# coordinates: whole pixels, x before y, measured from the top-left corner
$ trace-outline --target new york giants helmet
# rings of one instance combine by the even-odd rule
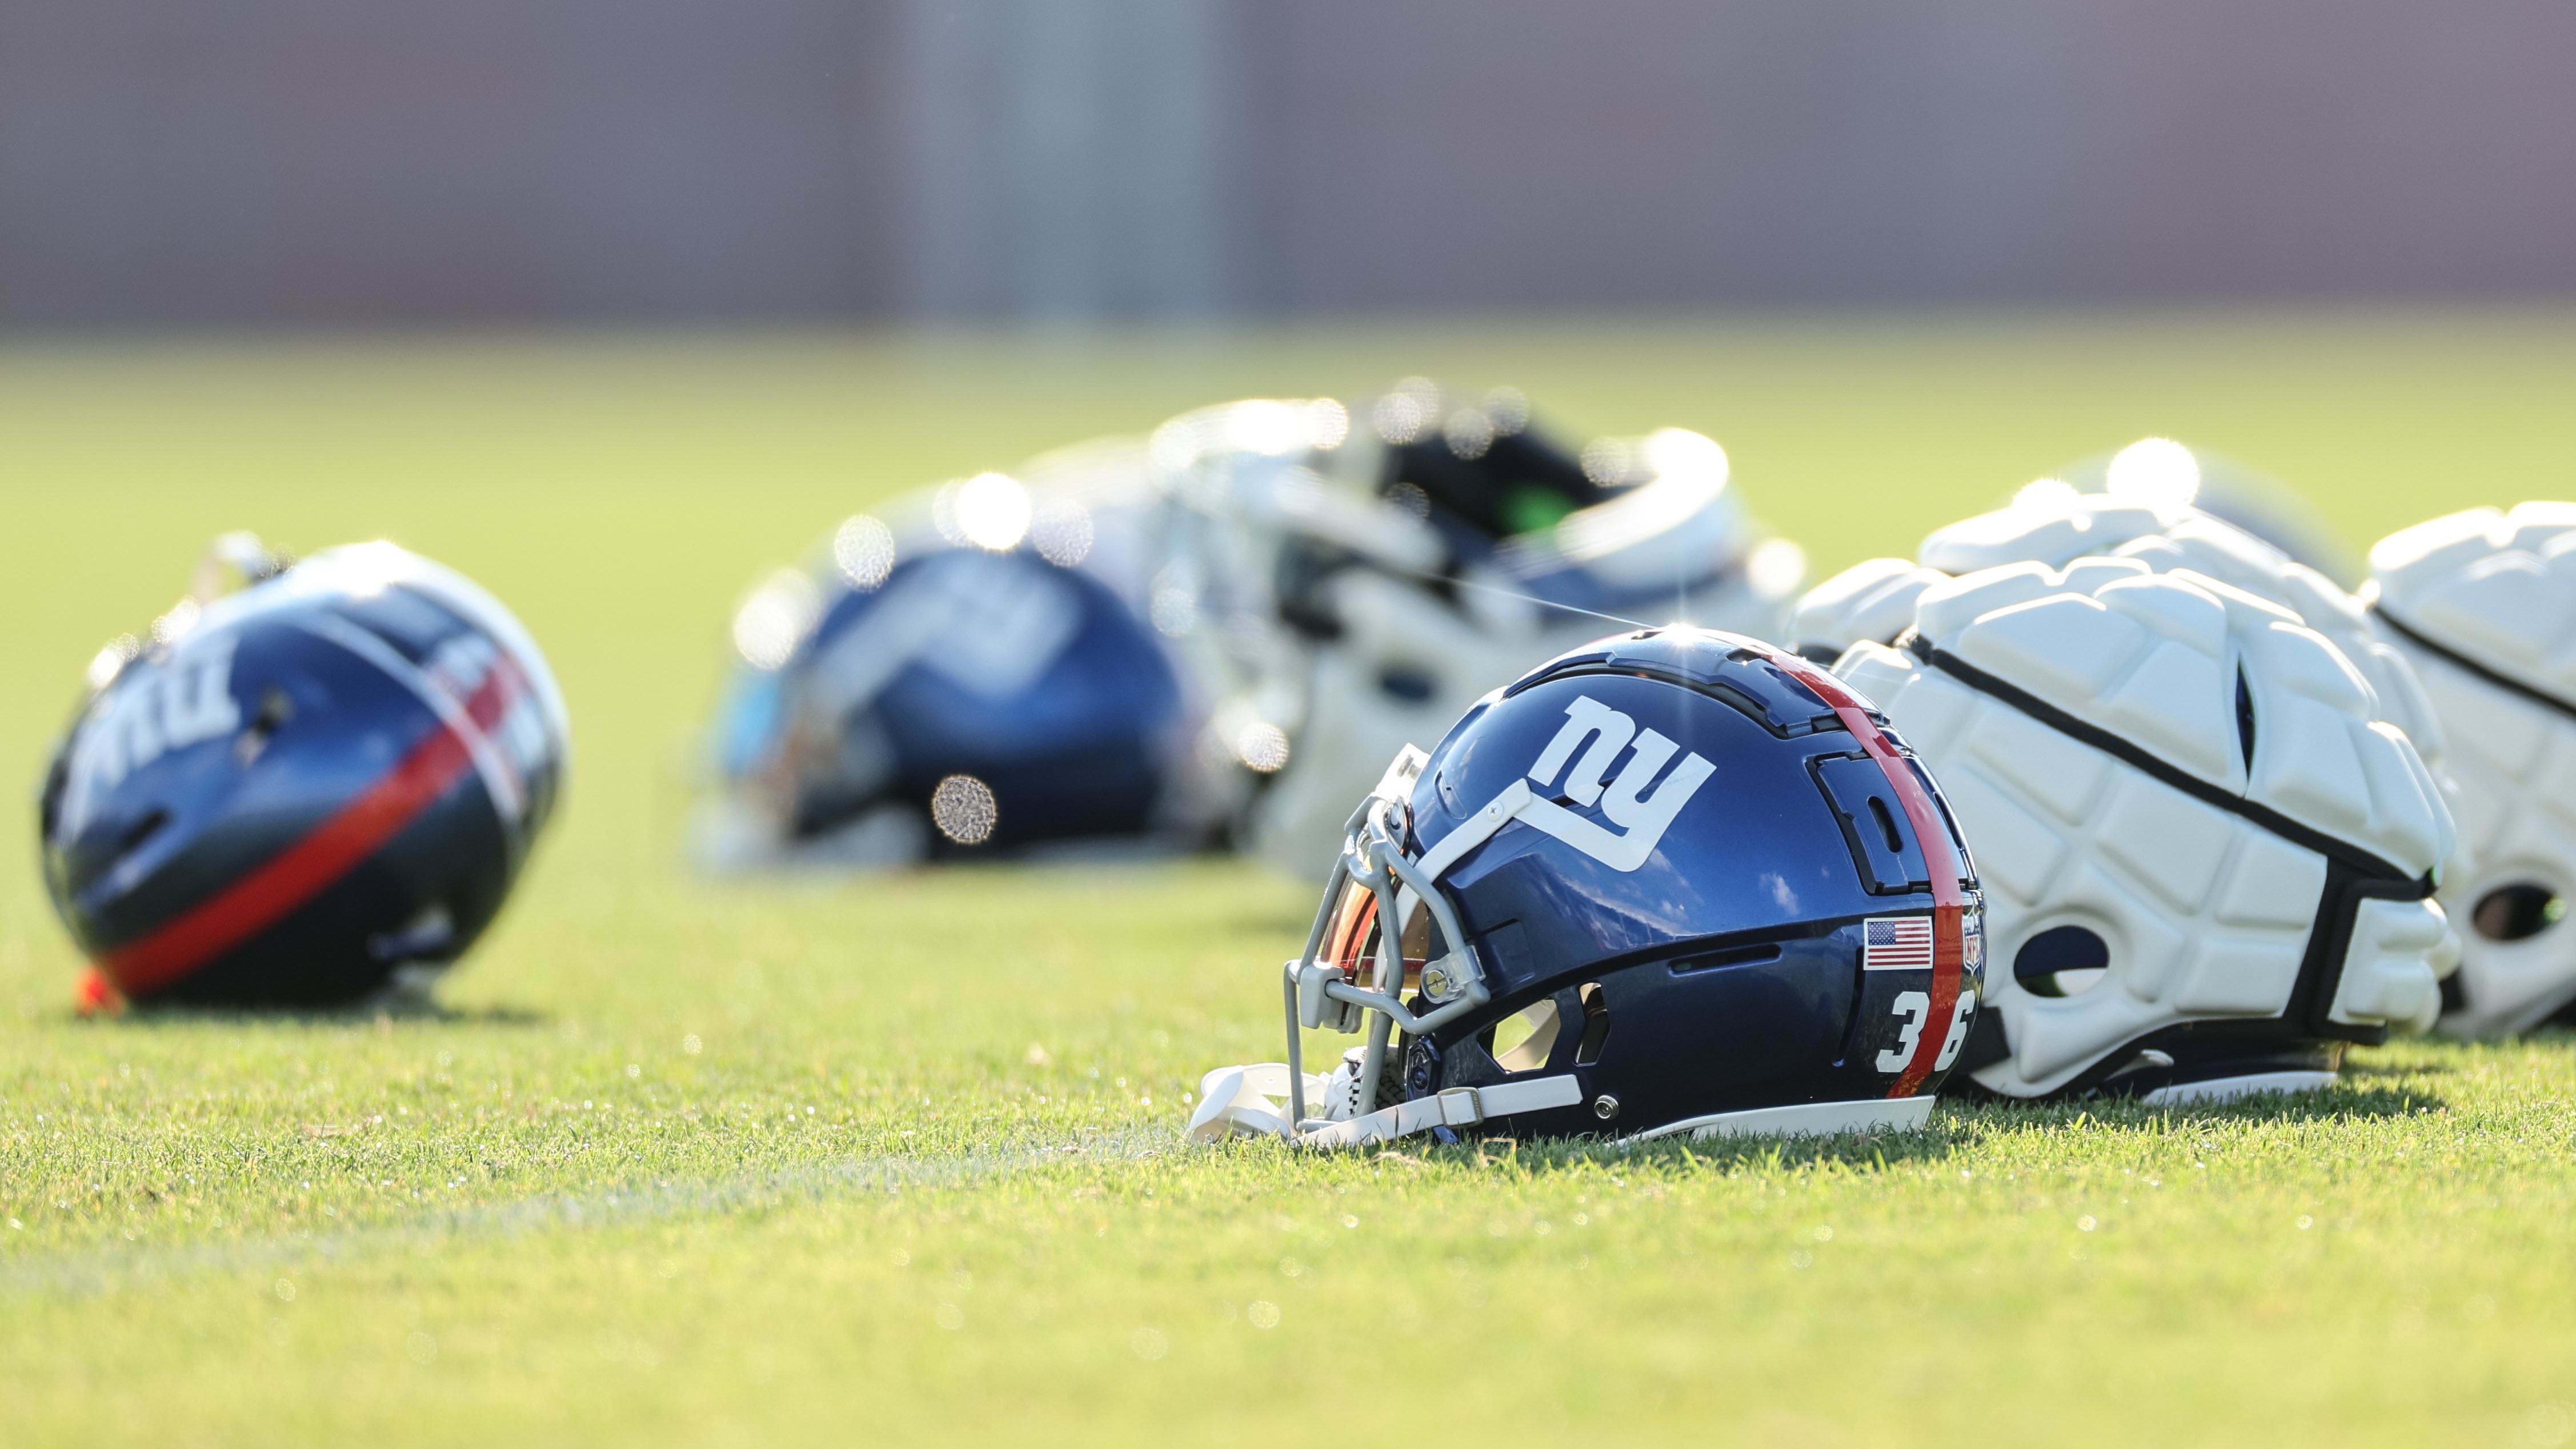
[[[1553,659],[1479,702],[1428,755],[1408,747],[1354,814],[1302,955],[1284,970],[1288,1061],[1208,1073],[1188,1132],[1195,1141],[1270,1134],[1312,1146],[1348,1146],[1422,1133],[1519,1136],[1825,1133],[1920,1127],[1970,1031],[1983,965],[1981,900],[1969,858],[1929,773],[1867,703],[1816,666],[1748,638],[1677,626],[1607,638]],[[1300,1031],[1323,1028],[1365,1037],[1328,1075],[1303,1072]]]
[[[1235,403],[1175,418],[1154,439],[1155,464],[1173,501],[1170,560],[1154,586],[1154,622],[1188,648],[1215,695],[1211,752],[1247,772],[1252,789],[1241,832],[1254,852],[1293,873],[1320,875],[1341,847],[1349,801],[1366,791],[1379,762],[1408,741],[1434,737],[1480,696],[1611,622],[1682,620],[1776,636],[1804,572],[1803,554],[1747,519],[1718,444],[1681,428],[1565,450],[1534,426],[1517,392],[1463,400],[1415,378],[1373,402],[1359,426],[1332,400]]]
[[[2442,1029],[2467,1036],[2519,1032],[2553,1020],[2576,1025],[2576,932],[2564,924],[2567,900],[2576,892],[2576,504],[2529,501],[2506,512],[2484,507],[2428,521],[2384,538],[2370,553],[2374,579],[2365,589],[2373,621],[2418,672],[2448,733],[2466,867],[2445,875],[2441,898],[2461,927],[2462,959],[2458,974],[2446,982]]]
[[[778,571],[750,595],[735,619],[738,665],[718,715],[715,742],[724,791],[698,826],[700,858],[716,869],[775,864],[879,864],[1072,842],[1191,841],[1207,832],[1189,782],[1193,709],[1171,659],[1109,577],[1085,565],[1113,549],[1132,567],[1132,499],[1034,487],[1003,474],[983,474],[877,516],[851,517],[808,568]],[[1046,470],[1142,485],[1142,468],[1095,449]]]
[[[542,654],[508,609],[461,575],[386,542],[340,547],[291,565],[233,534],[216,547],[251,580],[236,593],[187,598],[155,624],[148,642],[120,638],[91,665],[91,692],[52,756],[39,801],[44,873],[56,909],[100,973],[93,986],[135,1001],[323,1007],[362,998],[391,983],[417,985],[465,952],[498,912],[562,790],[569,738],[563,701]]]
[[[2035,562],[1985,569],[1924,590],[1899,645],[1857,644],[1834,671],[1884,708],[1942,779],[1984,873],[1991,960],[1984,1009],[1955,1079],[2011,1099],[2122,1092],[2159,1103],[2315,1088],[2333,1080],[2345,1044],[2430,1025],[2458,946],[2431,891],[2454,829],[2437,787],[2404,733],[2372,718],[2371,692],[2347,659],[2288,609],[2188,569],[2158,575],[2142,559],[2090,557],[2056,570]]]

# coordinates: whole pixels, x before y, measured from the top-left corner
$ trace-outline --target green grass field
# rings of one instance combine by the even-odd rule
[[[1277,1055],[1274,973],[1304,930],[1307,890],[1225,861],[1128,868],[975,868],[838,883],[708,884],[679,864],[697,726],[718,682],[727,612],[748,578],[878,497],[1234,393],[1361,389],[1406,370],[1520,386],[1572,430],[1697,425],[1727,443],[1749,503],[1829,568],[1891,550],[2064,459],[2160,430],[2243,456],[2302,485],[2356,544],[2442,509],[2570,492],[2576,313],[2522,316],[2191,315],[1348,328],[1073,338],[772,336],[0,344],[0,767],[29,785],[93,649],[167,605],[207,536],[245,526],[295,548],[387,535],[467,570],[512,602],[550,651],[574,710],[577,761],[567,807],[502,922],[428,1015],[81,1021],[69,1009],[77,962],[41,895],[26,816],[0,844],[0,1443],[1141,1442],[2000,1444],[2567,1444],[2576,1428],[2576,1041],[2377,1049],[2317,1101],[2197,1112],[1941,1110],[1925,1133],[1827,1145],[1426,1151],[1329,1158],[1180,1146],[1181,1096],[1209,1066]]]

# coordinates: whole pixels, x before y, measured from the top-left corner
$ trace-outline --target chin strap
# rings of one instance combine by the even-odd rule
[[[1580,1083],[1570,1074],[1450,1089],[1339,1121],[1291,1124],[1282,1105],[1289,1092],[1289,1067],[1279,1062],[1213,1070],[1202,1081],[1202,1095],[1186,1133],[1191,1142],[1212,1143],[1237,1135],[1276,1136],[1310,1148],[1350,1148],[1419,1134],[1440,1127],[1466,1127],[1525,1112],[1574,1106],[1584,1099]],[[1309,1075],[1305,1081],[1310,1100],[1322,1099],[1328,1079]]]
[[[1288,1120],[1285,1101],[1289,1095],[1290,1067],[1275,1062],[1215,1069],[1203,1077],[1198,1101],[1185,1134],[1192,1143],[1214,1143],[1237,1135],[1293,1137],[1295,1125]],[[1322,1100],[1328,1079],[1305,1073],[1305,1095],[1311,1100]]]

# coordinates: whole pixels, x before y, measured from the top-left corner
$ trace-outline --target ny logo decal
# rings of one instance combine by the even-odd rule
[[[1528,771],[1528,781],[1582,807],[1597,806],[1617,832],[1535,792],[1514,813],[1519,819],[1619,871],[1634,871],[1649,857],[1677,815],[1714,772],[1713,764],[1694,752],[1688,754],[1648,793],[1680,746],[1651,728],[1640,732],[1632,718],[1584,695],[1566,708],[1568,719]],[[1614,779],[1610,777],[1611,765],[1633,744],[1633,751]]]

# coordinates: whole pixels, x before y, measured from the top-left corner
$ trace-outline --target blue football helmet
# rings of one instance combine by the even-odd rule
[[[1158,640],[1109,580],[1084,566],[1122,522],[1116,513],[994,473],[949,486],[888,522],[865,514],[847,521],[811,568],[781,571],[752,594],[735,621],[739,663],[718,716],[716,750],[725,793],[700,826],[701,859],[716,869],[769,864],[877,865],[1071,842],[1164,842],[1191,836],[1186,772],[1192,724],[1182,683]]]
[[[1679,625],[1604,639],[1553,659],[1478,703],[1428,755],[1408,748],[1355,814],[1303,954],[1285,968],[1289,1061],[1209,1073],[1190,1130],[1197,1141],[1245,1133],[1341,1147],[1423,1133],[1527,1136],[1821,1133],[1919,1127],[1967,1038],[1983,978],[1982,903],[1969,856],[1929,775],[1866,702],[1807,661],[1744,637]],[[1366,1035],[1328,1076],[1303,1073],[1301,1027]]]
[[[218,596],[202,570],[199,590],[155,623],[149,643],[124,637],[91,665],[91,692],[52,756],[39,801],[44,873],[56,910],[97,966],[87,999],[300,1006],[344,1004],[395,983],[414,985],[463,954],[498,912],[563,788],[569,733],[561,694],[534,640],[497,600],[457,573],[386,542],[339,547],[291,564],[232,534],[209,557],[238,567],[248,586]]]

